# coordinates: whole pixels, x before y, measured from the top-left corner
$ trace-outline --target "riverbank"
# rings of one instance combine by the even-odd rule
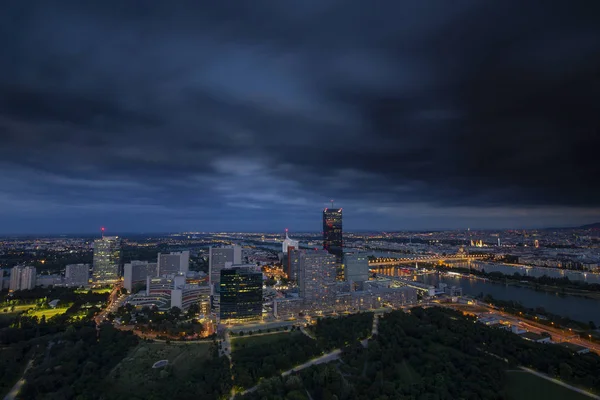
[[[571,296],[582,297],[595,300],[600,300],[600,291],[596,290],[598,285],[589,285],[590,289],[586,289],[581,287],[573,287],[585,285],[580,283],[574,283],[568,280],[568,278],[533,277],[518,275],[509,275],[498,272],[488,272],[460,267],[455,267],[451,265],[431,265],[434,269],[440,272],[458,272],[467,276],[473,276],[479,278],[484,278],[489,282],[518,287],[528,288],[536,291],[540,291],[563,296]],[[554,284],[548,284],[547,281],[554,282]]]
[[[476,297],[488,294],[497,299],[508,301],[515,301],[528,308],[543,310],[576,321],[588,322],[593,321],[596,326],[600,326],[600,309],[598,300],[577,296],[559,295],[554,291],[533,290],[532,288],[506,284],[481,277],[465,274],[446,274],[442,272],[438,272],[420,276],[419,281],[428,285],[437,286],[442,282],[450,286],[457,286],[462,288],[464,294]]]

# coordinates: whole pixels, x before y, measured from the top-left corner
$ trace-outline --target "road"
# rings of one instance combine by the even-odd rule
[[[552,340],[555,342],[568,342],[585,347],[600,355],[600,344],[595,343],[581,338],[574,332],[567,330],[556,328],[532,321],[528,319],[504,312],[488,305],[488,304],[478,301],[477,306],[485,308],[489,313],[501,316],[503,320],[507,320],[512,324],[517,325],[528,331],[540,334],[546,332],[551,335]],[[451,308],[456,304],[444,304],[440,303],[435,305]]]
[[[378,334],[378,328],[379,314],[374,314],[373,317],[372,329],[371,334],[370,336],[362,340],[361,343],[366,349],[368,346],[368,342],[373,336]]]
[[[95,318],[96,325],[99,325],[105,320],[108,314],[112,312],[116,312],[117,310],[123,303],[127,297],[126,295],[118,295],[121,288],[121,284],[116,284],[110,294],[108,303],[105,309],[98,314]]]
[[[547,375],[543,374],[531,369],[524,367],[520,367],[520,369],[552,382],[589,397],[595,399],[600,400],[600,396],[595,395],[591,393],[570,385],[563,382],[559,380],[552,378]]]
[[[287,376],[291,374],[312,366],[333,361],[339,358],[342,351],[341,349],[336,349],[319,357],[313,359],[303,364],[297,366],[289,370],[282,372],[280,376]],[[251,393],[257,390],[260,384],[258,384],[238,394],[243,395]]]
[[[11,390],[4,398],[4,400],[14,400],[19,393],[22,387],[25,383],[26,382],[24,378],[24,377],[26,373],[32,365],[33,363],[33,359],[31,359],[28,363],[23,373],[23,374],[22,378],[17,381]]]

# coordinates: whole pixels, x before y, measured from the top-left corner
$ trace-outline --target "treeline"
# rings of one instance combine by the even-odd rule
[[[269,336],[269,339],[262,337],[243,339],[237,339],[233,353],[233,375],[236,386],[247,388],[253,386],[262,378],[272,377],[303,363],[314,357],[336,348],[340,348],[350,344],[356,344],[360,346],[359,341],[369,337],[372,329],[373,313],[361,313],[335,318],[330,317],[318,319],[315,326],[311,328],[317,340],[315,340],[295,330],[290,334]]]
[[[71,325],[66,330],[49,341],[45,351],[34,360],[34,365],[25,376],[26,382],[21,391],[20,397],[24,399],[101,399],[105,390],[104,379],[111,369],[115,367],[133,346],[137,345],[139,339],[130,332],[122,332],[115,329],[110,325],[103,325],[98,333],[94,324],[90,322]]]
[[[235,386],[246,388],[252,387],[262,378],[271,377],[302,363],[315,356],[321,354],[322,350],[316,341],[299,332],[294,332],[290,334],[277,334],[270,336],[268,342],[262,342],[263,337],[252,337],[235,340],[235,347],[232,353],[232,370]]]
[[[366,338],[370,336],[373,322],[373,313],[359,313],[337,318],[322,318],[318,319],[315,325],[311,329],[315,335],[321,348],[328,350],[345,346]]]
[[[426,309],[416,308],[409,314],[397,310],[382,317],[379,323],[379,335],[371,340],[367,348],[355,343],[345,347],[342,355],[343,363],[336,362],[312,367],[286,378],[273,378],[263,381],[257,391],[242,397],[250,400],[307,399],[307,390],[313,399],[364,400],[383,399],[506,399],[510,396],[505,392],[506,370],[524,365],[579,386],[600,391],[600,378],[597,373],[600,367],[600,358],[597,354],[572,355],[570,351],[558,345],[529,342],[510,332],[476,323],[474,319],[455,311],[436,307]]]

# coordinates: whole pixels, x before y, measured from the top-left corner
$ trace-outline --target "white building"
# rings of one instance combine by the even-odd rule
[[[137,307],[149,306],[150,307],[155,306],[164,311],[176,306],[182,310],[186,310],[193,304],[199,304],[201,309],[207,309],[210,301],[210,287],[204,285],[187,284],[185,276],[181,275],[172,275],[156,278],[147,277],[146,291],[129,297],[127,302]]]
[[[89,284],[89,264],[71,264],[66,266],[65,275],[65,285],[73,287],[86,286]]]
[[[286,236],[283,242],[282,243],[282,251],[284,255],[288,253],[288,248],[291,247],[295,249],[299,249],[299,241],[295,240],[289,238],[288,234],[288,230],[286,228]]]
[[[242,247],[234,245],[234,246],[218,248],[209,247],[209,282],[213,288],[218,288],[220,283],[220,272],[225,267],[228,262],[234,265],[241,264],[242,262]]]
[[[186,274],[189,270],[189,263],[190,251],[182,251],[180,252],[173,252],[166,254],[158,253],[158,276],[181,273]]]
[[[141,261],[135,260],[130,263],[126,263],[124,266],[124,287],[130,292],[132,291],[134,286],[138,283],[146,282],[147,277],[153,278],[158,276],[158,267],[157,263],[151,263],[147,261]]]
[[[24,290],[28,290],[33,289],[36,285],[36,268],[28,266],[17,266],[11,269],[11,274],[10,285],[9,289],[12,291]]]

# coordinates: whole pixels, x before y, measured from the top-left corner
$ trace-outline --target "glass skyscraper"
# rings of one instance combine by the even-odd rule
[[[333,209],[325,208],[323,212],[323,248],[331,254],[334,254],[339,262],[341,261],[343,250],[342,225],[342,209]]]
[[[114,283],[119,279],[119,275],[121,256],[121,240],[117,236],[111,237],[106,236],[94,241],[93,264],[93,281],[99,283]]]
[[[262,287],[262,272],[258,272],[251,268],[247,267],[234,267],[220,270],[220,320],[233,323],[260,320],[262,317],[262,306],[263,302]]]

